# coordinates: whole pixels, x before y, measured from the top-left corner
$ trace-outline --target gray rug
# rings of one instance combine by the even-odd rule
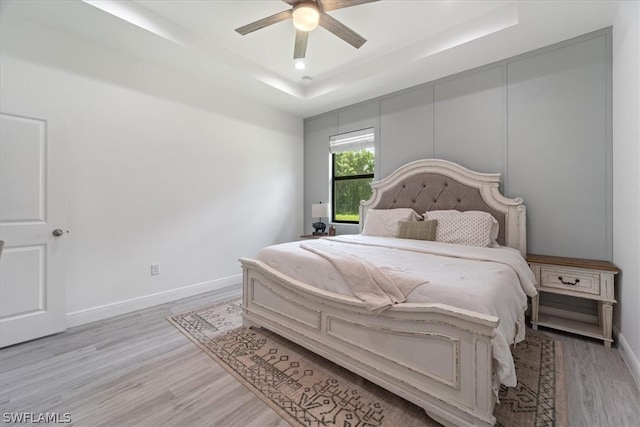
[[[347,426],[351,427],[370,426],[439,426],[421,408],[279,336],[263,329],[250,329],[242,327],[240,298],[214,304],[168,318],[170,322],[290,424],[296,426]],[[561,344],[534,331],[527,329],[527,339],[515,348],[514,357],[519,383],[515,388],[501,387],[500,401],[495,410],[498,427],[567,426],[566,391]]]

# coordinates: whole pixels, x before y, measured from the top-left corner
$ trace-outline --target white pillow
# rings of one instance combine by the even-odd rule
[[[363,229],[362,235],[389,237],[397,237],[398,233],[398,222],[405,221],[416,221],[423,218],[411,208],[399,208],[397,209],[369,209],[367,212]]]
[[[470,211],[462,212],[455,210],[441,210],[439,211],[429,211],[424,214],[426,219],[434,219],[438,221],[435,241],[442,242],[460,244],[470,246],[490,247],[494,244],[497,238],[499,229],[499,225],[496,219],[490,213],[479,211]]]

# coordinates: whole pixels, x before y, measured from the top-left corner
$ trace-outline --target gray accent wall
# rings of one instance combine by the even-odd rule
[[[379,143],[376,158],[381,177],[387,176],[400,166],[413,160],[433,157],[433,86],[428,86],[393,95],[380,100],[381,115],[380,120],[380,127],[377,132],[377,141],[385,141],[384,145]]]
[[[504,173],[506,169],[504,160],[505,146],[505,128],[506,118],[504,65],[500,65],[486,69],[476,70],[433,85],[434,95],[434,157],[450,160],[477,171]]]
[[[518,60],[508,64],[508,103],[509,107],[508,136],[509,192],[526,195],[530,225],[529,244],[532,252],[550,253],[555,250],[557,255],[612,260],[611,227],[612,223],[610,195],[613,183],[609,173],[612,160],[609,153],[611,145],[607,93],[611,91],[607,76],[609,67],[607,48],[610,36],[605,35],[547,51],[543,54]]]
[[[502,173],[502,189],[508,197],[523,196],[528,210],[528,252],[539,254],[608,260],[612,258],[611,29],[604,29],[498,62],[317,116],[305,119],[305,232],[311,232],[310,203],[330,200],[330,176],[328,145],[330,135],[371,127],[376,128],[376,179],[383,178],[405,163],[422,158],[440,158],[456,162],[476,171]],[[357,232],[357,226],[343,225],[337,227],[339,233]]]
[[[313,230],[311,224],[318,219],[311,217],[311,205],[318,202],[326,203],[330,202],[330,188],[329,137],[338,133],[338,114],[331,114],[318,117],[304,123],[304,197],[304,234],[310,234]]]

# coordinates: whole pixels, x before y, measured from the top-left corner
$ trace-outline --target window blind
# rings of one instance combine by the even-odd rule
[[[348,151],[358,151],[362,149],[374,148],[375,137],[374,128],[365,129],[356,131],[337,135],[330,137],[330,153],[338,153]]]

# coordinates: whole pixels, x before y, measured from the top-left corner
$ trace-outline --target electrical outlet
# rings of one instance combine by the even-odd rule
[[[159,268],[159,264],[151,264],[151,272],[150,270],[151,275],[159,275],[160,273]]]

